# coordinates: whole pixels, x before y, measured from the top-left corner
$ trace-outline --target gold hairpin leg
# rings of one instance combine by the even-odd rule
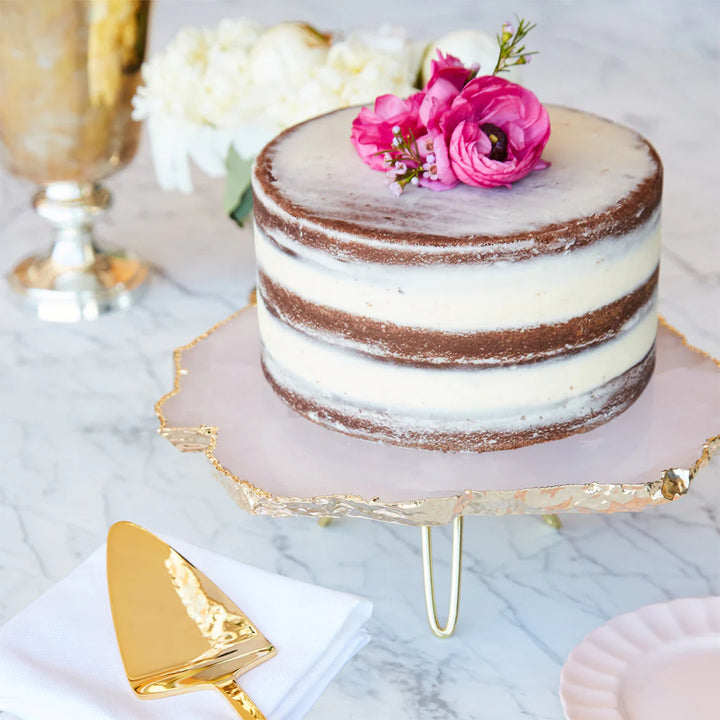
[[[447,621],[444,627],[440,626],[437,616],[433,572],[431,526],[421,526],[423,571],[426,611],[431,630],[437,637],[446,638],[453,634],[457,621],[459,605],[461,570],[463,526],[463,516],[457,516],[453,522],[453,529],[450,596]]]

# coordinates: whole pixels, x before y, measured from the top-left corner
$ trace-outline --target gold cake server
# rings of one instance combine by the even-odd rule
[[[107,544],[107,571],[110,602],[119,648],[127,676],[133,690],[142,698],[160,697],[213,686],[223,694],[243,720],[265,720],[264,716],[234,680],[235,676],[242,674],[273,656],[276,650],[244,614],[218,587],[174,549],[146,530],[130,522],[118,522],[110,528]]]

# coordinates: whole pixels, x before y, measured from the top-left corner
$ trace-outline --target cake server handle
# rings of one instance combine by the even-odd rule
[[[231,676],[213,684],[220,691],[237,713],[242,720],[266,720],[265,715],[261,712],[250,698],[235,681]]]

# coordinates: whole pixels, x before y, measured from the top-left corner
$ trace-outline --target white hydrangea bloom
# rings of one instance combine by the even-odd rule
[[[157,54],[143,68],[143,83],[134,100],[134,118],[147,120],[156,174],[163,189],[192,190],[189,157],[211,177],[225,174],[224,160],[231,145],[244,157],[252,157],[279,131],[296,123],[340,107],[370,102],[378,95],[392,93],[403,96],[411,94],[422,54],[418,46],[408,41],[403,30],[382,27],[377,33],[355,33],[333,43],[310,27],[300,23],[284,23],[267,29],[249,20],[225,20],[215,29],[185,27],[162,53]]]

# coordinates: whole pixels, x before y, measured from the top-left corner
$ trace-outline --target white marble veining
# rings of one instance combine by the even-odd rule
[[[15,614],[102,544],[110,523],[123,518],[282,574],[367,596],[375,602],[371,642],[340,674],[308,716],[310,720],[367,718],[562,719],[557,691],[560,669],[570,650],[591,630],[609,618],[651,602],[720,592],[720,461],[716,458],[681,501],[637,514],[567,516],[559,533],[533,517],[471,518],[467,521],[460,626],[451,640],[436,640],[426,627],[422,594],[418,529],[349,519],[321,528],[313,520],[248,517],[229,501],[200,455],[183,455],[157,435],[153,404],[172,384],[171,352],[243,304],[254,274],[250,230],[239,231],[221,213],[222,184],[197,175],[196,193],[186,197],[158,190],[146,145],[131,166],[110,181],[116,205],[98,232],[104,240],[137,249],[159,269],[143,302],[129,312],[84,325],[49,325],[33,319],[13,304],[6,289],[0,298],[0,623]],[[720,240],[718,210],[718,7],[711,0],[517,2],[514,9],[539,23],[531,44],[542,52],[524,74],[541,99],[580,107],[622,121],[647,135],[666,164],[660,311],[696,345],[720,358]],[[159,49],[184,23],[213,23],[224,16],[248,15],[267,23],[298,16],[327,28],[371,27],[382,19],[406,26],[418,38],[473,24],[492,30],[505,19],[505,8],[466,1],[450,3],[332,3],[322,0],[297,4],[166,0],[157,7],[153,43]],[[47,242],[47,229],[28,207],[30,185],[3,172],[0,190],[0,265],[4,273],[23,256]],[[448,578],[448,528],[435,533],[440,588]]]

